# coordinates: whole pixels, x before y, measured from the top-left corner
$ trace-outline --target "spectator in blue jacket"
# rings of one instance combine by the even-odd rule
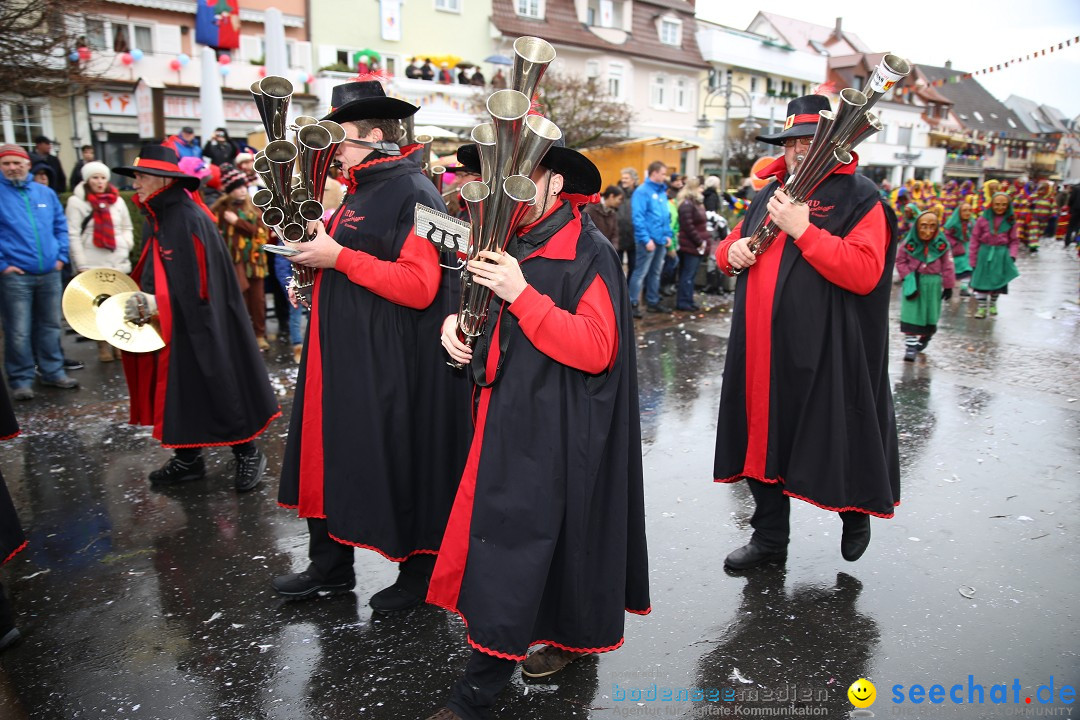
[[[643,317],[638,305],[644,282],[645,288],[645,299],[649,312],[661,313],[672,311],[660,304],[660,276],[665,256],[672,239],[670,210],[666,190],[667,166],[659,161],[654,161],[647,167],[647,178],[632,194],[632,214],[636,247],[636,257],[635,266],[629,282],[629,291],[635,319]]]
[[[189,157],[202,158],[203,152],[199,141],[196,136],[193,128],[189,126],[185,126],[181,130],[179,134],[169,136],[162,144],[173,149],[179,158]]]
[[[78,388],[78,382],[65,374],[60,347],[61,269],[68,260],[68,231],[66,218],[55,191],[30,180],[30,155],[20,145],[0,145],[0,292],[5,341],[4,366],[15,400],[32,400],[36,357],[42,385],[70,389]]]

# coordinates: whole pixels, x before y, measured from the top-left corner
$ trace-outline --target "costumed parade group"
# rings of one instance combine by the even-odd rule
[[[334,88],[331,110],[319,125],[342,131],[329,154],[347,189],[343,203],[324,222],[306,214],[286,259],[312,282],[291,287],[290,301],[310,308],[276,501],[308,522],[309,564],[270,583],[279,595],[298,600],[354,590],[353,548],[373,550],[399,566],[396,582],[369,597],[374,612],[392,614],[429,602],[462,617],[471,651],[463,675],[430,720],[486,718],[519,664],[526,678],[548,677],[585,655],[612,651],[623,645],[625,615],[650,613],[633,300],[617,252],[582,207],[599,200],[601,174],[586,156],[565,146],[531,101],[542,67],[527,86],[495,92],[487,107],[523,104],[514,135],[481,127],[458,153],[459,171],[479,178],[460,190],[474,225],[468,248],[441,246],[416,228],[420,210],[446,211],[422,144],[409,137],[415,105],[387,96],[379,80],[361,78]],[[788,194],[831,103],[821,95],[792,100],[783,132],[759,137],[784,151],[760,176],[772,179],[714,254],[717,266],[737,281],[717,427],[714,478],[717,483],[748,482],[755,501],[751,539],[724,560],[729,570],[742,571],[787,559],[791,497],[839,514],[842,558],[855,562],[870,544],[870,517],[891,518],[900,500],[898,444],[888,369],[888,312],[895,266],[903,279],[902,328],[911,360],[934,335],[942,304],[959,280],[977,294],[979,317],[997,312],[996,301],[1016,276],[1017,247],[1037,243],[1048,221],[1044,190],[946,188],[937,196],[915,181],[889,199],[850,162],[829,168],[803,200]],[[148,144],[133,164],[112,171],[132,178],[146,225],[142,255],[131,274],[139,288],[124,302],[124,320],[132,329],[152,326],[165,344],[154,352],[123,352],[133,424],[145,425],[174,456],[149,478],[157,486],[204,478],[203,448],[229,446],[236,459],[234,485],[240,493],[258,486],[268,462],[256,439],[279,414],[231,254],[219,229],[235,233],[191,193],[198,186],[169,147]],[[10,559],[25,543],[0,480],[0,558]],[[552,61],[543,40],[522,37],[526,67]],[[0,646],[18,638],[12,614],[0,592]],[[5,395],[0,411],[0,438],[18,432]],[[755,247],[755,228],[768,221],[778,230],[769,246]],[[253,243],[266,228],[243,227]]]

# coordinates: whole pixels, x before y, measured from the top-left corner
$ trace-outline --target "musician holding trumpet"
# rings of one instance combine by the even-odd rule
[[[493,291],[489,322],[474,348],[460,337],[457,314],[445,319],[441,344],[456,362],[470,363],[478,394],[473,443],[432,579],[427,601],[461,614],[467,623],[472,655],[446,706],[431,717],[436,720],[484,718],[520,660],[526,677],[546,677],[587,654],[614,650],[622,644],[625,613],[647,614],[649,609],[634,329],[630,300],[616,251],[581,208],[598,197],[602,177],[586,156],[555,143],[529,177],[536,186],[535,200],[510,234],[506,252],[482,251],[467,264],[474,282]],[[459,149],[458,160],[474,170],[479,167],[476,144]],[[543,648],[525,657],[530,645],[543,642]]]
[[[335,87],[327,121],[341,124],[345,137],[334,153],[349,193],[326,227],[319,221],[309,241],[292,243],[300,252],[287,258],[302,268],[316,268],[307,338],[302,355],[279,492],[279,503],[308,521],[310,563],[305,570],[275,578],[272,585],[280,595],[297,600],[354,588],[353,547],[372,549],[399,564],[397,582],[371,596],[370,606],[379,613],[401,612],[422,603],[464,461],[470,432],[468,386],[464,373],[448,368],[437,342],[440,322],[458,303],[448,273],[441,273],[438,249],[412,232],[415,205],[446,209],[434,185],[422,172],[423,145],[404,143],[402,122],[420,108],[387,95],[378,81],[357,81]]]
[[[846,561],[858,560],[870,542],[870,515],[891,519],[900,496],[896,429],[888,373],[888,311],[896,246],[896,219],[869,179],[855,173],[857,158],[844,150],[845,140],[836,141],[840,165],[826,173],[803,203],[791,199],[796,180],[824,155],[828,127],[834,116],[827,98],[811,95],[790,101],[784,131],[757,139],[783,147],[784,155],[758,175],[774,181],[759,193],[743,221],[716,250],[717,264],[729,275],[739,275],[719,412],[714,472],[717,483],[747,479],[756,503],[751,541],[726,557],[725,567],[738,571],[787,559],[790,496],[838,513],[843,522],[841,553]],[[779,231],[771,245],[753,248],[763,221],[769,218]],[[852,118],[868,101],[862,93],[846,91],[856,107],[835,112],[837,126],[844,111]],[[820,145],[817,158],[810,158],[811,147]]]

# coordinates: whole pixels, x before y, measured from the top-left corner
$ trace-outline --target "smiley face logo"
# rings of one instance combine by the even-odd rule
[[[876,689],[874,685],[864,678],[860,678],[849,687],[848,692],[848,698],[853,705],[858,708],[866,708],[873,704],[876,698]]]

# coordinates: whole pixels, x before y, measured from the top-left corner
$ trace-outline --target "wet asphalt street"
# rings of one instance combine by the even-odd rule
[[[996,319],[975,320],[957,299],[946,308],[939,333],[920,362],[905,364],[894,301],[891,369],[900,433],[904,496],[893,520],[873,520],[873,541],[864,558],[852,565],[839,557],[840,523],[836,515],[794,501],[788,564],[734,577],[724,572],[723,557],[747,539],[752,503],[747,488],[712,483],[712,456],[731,301],[709,296],[699,316],[649,317],[639,325],[638,344],[653,614],[627,617],[626,643],[619,651],[580,661],[544,685],[514,680],[495,711],[501,720],[638,717],[848,717],[847,687],[861,676],[876,684],[875,717],[991,719],[1031,709],[1080,717],[1076,703],[1060,702],[1062,685],[1080,686],[1080,545],[1077,520],[1080,472],[1080,317],[1077,258],[1050,244],[1037,258],[1020,257],[1020,271]],[[306,563],[306,525],[273,502],[287,420],[278,420],[264,438],[270,461],[269,481],[243,497],[231,490],[227,451],[210,452],[210,479],[161,492],[150,489],[145,474],[169,458],[144,429],[129,427],[121,368],[97,363],[94,345],[65,337],[67,353],[87,362],[78,393],[44,389],[34,402],[17,404],[23,435],[0,446],[0,465],[22,517],[31,545],[1,571],[26,639],[0,657],[0,720],[80,718],[176,720],[281,720],[424,719],[440,706],[468,656],[461,622],[430,606],[387,620],[372,617],[366,598],[395,579],[395,567],[372,552],[357,552],[357,593],[293,605],[275,598],[267,582]],[[276,345],[266,360],[287,418],[295,371],[287,345]],[[960,685],[962,702],[913,703],[907,692],[914,685]],[[990,704],[993,685],[1007,685],[1009,705]],[[1038,690],[1053,677],[1054,703],[1040,705]],[[985,704],[969,704],[969,683],[985,687]]]

